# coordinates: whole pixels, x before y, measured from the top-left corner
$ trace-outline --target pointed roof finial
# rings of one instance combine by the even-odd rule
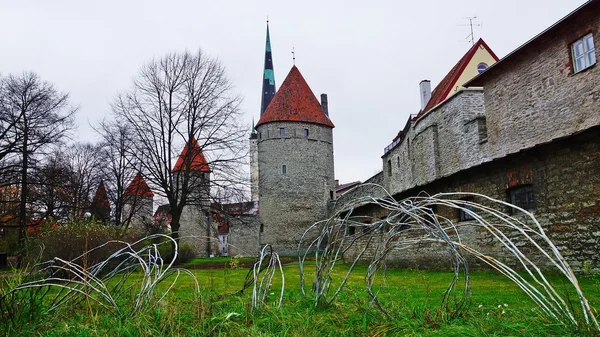
[[[296,60],[295,55],[295,48],[293,47],[291,52],[293,56],[293,64],[295,67],[295,58]]]

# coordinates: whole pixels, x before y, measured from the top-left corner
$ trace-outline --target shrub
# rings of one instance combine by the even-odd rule
[[[5,237],[0,237],[0,253],[8,253],[8,255],[15,255],[18,251],[18,232],[16,231],[9,231],[11,232],[7,233]]]
[[[191,260],[196,257],[196,251],[195,246],[189,243],[180,243],[179,246],[179,253],[178,257],[179,259],[179,263],[185,263]]]
[[[71,221],[51,229],[47,230],[32,238],[28,256],[38,257],[41,249],[41,262],[50,260],[56,257],[66,260],[72,260],[86,253],[93,248],[100,246],[112,240],[118,240],[128,242],[132,242],[140,239],[143,235],[134,231],[126,231],[114,226],[107,225],[91,220],[82,220],[78,221]],[[90,266],[107,258],[115,251],[123,247],[123,245],[118,243],[113,243],[94,251],[77,261],[82,266],[86,265]]]

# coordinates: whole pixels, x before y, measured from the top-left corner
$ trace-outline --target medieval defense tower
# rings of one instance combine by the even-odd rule
[[[199,144],[195,138],[191,138],[186,144],[175,165],[172,171],[174,182],[180,186],[179,191],[188,190],[189,194],[186,199],[188,200],[187,204],[182,211],[180,221],[180,233],[182,237],[181,241],[193,245],[198,256],[208,256],[212,253],[218,251],[218,245],[217,241],[211,238],[216,238],[216,229],[213,225],[210,213],[210,175],[212,171],[209,166]],[[181,186],[185,183],[187,186]]]
[[[296,254],[298,250],[298,243],[305,230],[317,221],[325,219],[328,214],[328,201],[334,198],[335,191],[332,129],[334,125],[325,112],[327,108],[321,105],[304,79],[297,67],[293,66],[283,83],[262,115],[256,126],[257,133],[259,202],[261,225],[259,236],[261,245],[270,244],[281,254]],[[327,100],[323,94],[324,105]]]

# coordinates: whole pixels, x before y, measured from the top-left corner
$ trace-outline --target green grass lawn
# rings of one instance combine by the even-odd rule
[[[586,333],[561,326],[544,318],[533,302],[512,283],[502,276],[492,272],[471,272],[472,297],[470,308],[464,315],[453,317],[440,308],[442,295],[452,277],[451,273],[387,269],[385,280],[377,288],[380,301],[395,319],[388,319],[371,304],[364,285],[365,266],[359,266],[353,273],[349,282],[340,295],[330,306],[315,306],[310,287],[311,278],[308,270],[307,298],[300,294],[298,262],[285,264],[285,292],[282,307],[276,307],[282,280],[276,276],[266,304],[258,310],[251,310],[251,288],[241,294],[235,294],[243,285],[248,269],[193,269],[200,285],[200,293],[195,293],[193,279],[182,276],[165,299],[153,308],[148,309],[131,318],[118,318],[95,305],[84,302],[63,306],[50,314],[23,319],[18,326],[9,326],[6,321],[0,322],[0,331],[9,336],[264,336],[492,336],[550,336],[581,335]],[[600,276],[579,278],[591,306],[600,307]],[[337,285],[349,267],[341,265],[335,272],[332,282]],[[559,277],[551,277],[561,293],[565,290]],[[195,264],[228,262],[195,260]]]

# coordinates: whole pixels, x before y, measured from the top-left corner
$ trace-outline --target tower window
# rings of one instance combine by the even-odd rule
[[[333,200],[334,198],[334,191],[330,191],[330,199]]]
[[[388,175],[390,175],[391,177],[392,173],[392,166],[391,159],[387,161]]]
[[[282,174],[286,174],[287,173],[287,169],[286,165],[282,165]]]
[[[259,133],[259,139],[262,139],[262,133]]]
[[[261,233],[264,232],[264,224],[261,223],[260,226],[260,231]]]
[[[285,128],[281,128],[279,129],[280,133],[280,136],[285,136],[286,133]]]
[[[309,136],[309,130],[308,129],[304,129],[304,136],[307,137]]]

